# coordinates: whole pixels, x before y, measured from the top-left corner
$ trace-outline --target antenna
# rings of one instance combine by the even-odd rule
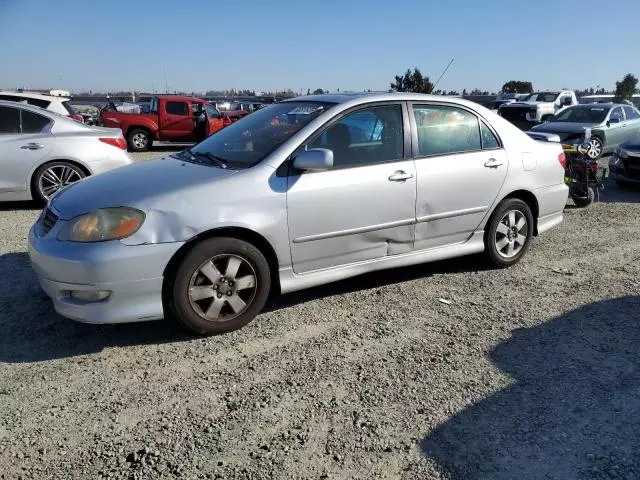
[[[436,86],[447,71],[453,62],[454,60],[453,56],[451,60],[449,63],[442,73],[438,79],[435,83],[432,90],[435,91]]]

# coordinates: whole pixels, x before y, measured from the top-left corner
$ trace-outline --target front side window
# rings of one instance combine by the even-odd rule
[[[295,101],[277,103],[247,116],[240,121],[233,123],[212,135],[191,149],[189,153],[196,157],[195,161],[207,163],[216,166],[222,162],[233,168],[248,168],[260,162],[279,147],[298,131],[318,116],[331,108],[334,104],[330,103]],[[185,156],[179,158],[184,161]]]
[[[469,112],[456,107],[431,105],[413,105],[413,111],[417,127],[419,156],[424,156],[448,154],[480,150],[482,145],[477,117]]]
[[[624,107],[625,114],[627,120],[632,120],[640,118],[640,114],[637,110],[632,107],[628,106],[629,107]]]
[[[184,102],[180,102],[170,101],[166,103],[166,113],[168,114],[184,116],[188,116],[188,105]]]
[[[20,113],[18,109],[4,106],[0,106],[0,134],[16,134],[20,133]]]
[[[208,117],[211,118],[218,118],[220,115],[218,111],[219,110],[216,110],[214,106],[206,103],[204,107]]]
[[[624,119],[622,109],[621,107],[617,107],[612,110],[610,117],[611,120],[616,119],[621,122]]]
[[[192,103],[191,105],[193,114],[195,115],[199,115],[203,110],[203,105],[199,103]]]
[[[332,124],[308,144],[307,148],[325,148],[333,151],[335,167],[355,166],[372,164],[397,160],[404,157],[404,144],[402,107],[398,105],[385,105],[383,106],[372,106],[346,115],[337,122]]]
[[[22,133],[38,133],[42,132],[45,127],[50,123],[50,120],[46,117],[26,110],[22,110],[21,114],[22,124]]]

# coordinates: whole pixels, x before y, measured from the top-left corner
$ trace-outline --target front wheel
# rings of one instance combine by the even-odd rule
[[[594,137],[590,139],[588,146],[587,155],[591,160],[599,159],[603,152],[603,143],[601,139],[597,137]]]
[[[524,256],[530,245],[533,234],[534,226],[533,216],[530,208],[523,200],[511,198],[503,201],[499,204],[488,223],[485,239],[485,252],[490,262],[494,265],[501,268],[508,267],[516,263]]]
[[[198,244],[186,255],[166,289],[165,308],[182,326],[194,333],[201,335],[209,335],[229,332],[241,328],[253,320],[263,307],[269,295],[271,280],[269,266],[263,254],[253,244],[234,238],[221,237],[206,240]]]

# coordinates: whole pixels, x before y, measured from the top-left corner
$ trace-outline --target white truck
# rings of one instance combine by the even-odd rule
[[[515,102],[504,104],[499,107],[498,114],[515,125],[524,130],[529,130],[532,126],[545,121],[560,110],[568,106],[579,104],[575,92],[568,90],[564,90],[559,92],[538,92],[532,93],[521,99]]]

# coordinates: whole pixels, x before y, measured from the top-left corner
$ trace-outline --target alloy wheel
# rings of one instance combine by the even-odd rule
[[[55,165],[44,170],[38,179],[38,189],[43,198],[48,199],[59,190],[84,178],[84,173],[77,168],[71,165]]]
[[[254,299],[257,291],[257,274],[249,261],[238,255],[222,254],[205,261],[193,274],[189,284],[189,300],[192,308],[201,318],[214,322],[223,322],[231,320],[245,312]]]
[[[148,144],[148,140],[147,136],[143,133],[135,133],[132,137],[132,142],[134,146],[138,149],[144,149],[146,148]]]
[[[520,252],[525,245],[527,240],[528,230],[527,220],[523,212],[519,210],[509,210],[503,217],[497,225],[495,237],[495,243],[496,249],[500,256],[507,258],[513,258]]]
[[[589,147],[587,151],[587,154],[590,159],[595,159],[599,158],[602,153],[602,145],[599,139],[593,138],[595,139],[591,139],[589,143]]]

